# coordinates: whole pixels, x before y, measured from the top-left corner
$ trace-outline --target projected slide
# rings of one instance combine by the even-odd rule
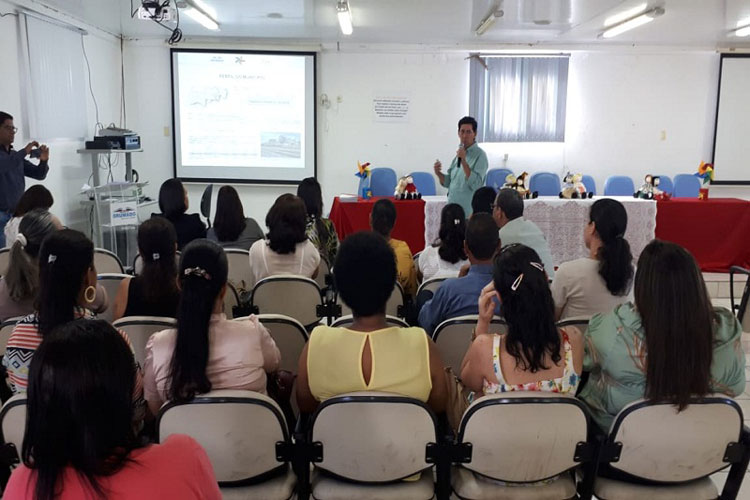
[[[305,177],[313,176],[315,171],[314,118],[314,54],[287,53],[213,52],[174,49],[172,53],[175,126],[175,171],[179,178],[201,180],[234,180],[242,182],[297,182]]]

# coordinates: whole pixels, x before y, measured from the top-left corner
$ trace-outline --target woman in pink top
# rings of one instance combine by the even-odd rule
[[[71,500],[104,498],[118,500],[150,498],[173,499],[220,499],[221,495],[207,455],[198,443],[188,436],[173,435],[163,443],[141,447],[132,427],[133,411],[131,400],[135,378],[132,353],[125,340],[104,320],[80,320],[68,323],[48,335],[37,350],[31,363],[28,392],[26,429],[21,454],[23,463],[14,471],[4,492],[4,499]]]
[[[277,371],[280,360],[280,353],[269,333],[254,316],[242,321],[227,320],[223,310],[224,297],[227,288],[228,264],[225,252],[217,243],[201,238],[188,244],[182,253],[178,275],[181,296],[177,311],[177,328],[159,332],[151,336],[147,344],[144,372],[144,395],[152,412],[156,414],[165,401],[185,401],[213,389],[236,389],[266,393],[266,373]]]

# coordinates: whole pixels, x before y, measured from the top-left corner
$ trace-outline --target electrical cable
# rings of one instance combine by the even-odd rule
[[[81,45],[85,62],[86,63],[88,78],[88,84],[91,96],[94,104],[95,110],[95,117],[96,121],[95,128],[95,132],[103,128],[103,124],[100,122],[99,115],[99,109],[97,101],[93,90],[91,74],[91,70],[89,60],[86,51],[84,41],[84,36],[85,35],[81,34]]]

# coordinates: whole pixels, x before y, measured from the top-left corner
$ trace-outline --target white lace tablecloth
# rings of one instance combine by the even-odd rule
[[[536,223],[547,239],[556,267],[564,262],[587,256],[588,252],[583,241],[583,230],[588,221],[590,205],[601,197],[583,200],[568,200],[555,197],[540,197],[535,199],[525,200],[524,217]],[[653,201],[637,199],[630,197],[610,197],[621,202],[626,209],[628,216],[628,224],[625,236],[630,245],[633,256],[636,262],[644,247],[655,237],[657,203]],[[437,238],[439,231],[441,209],[447,204],[447,196],[425,196],[425,243],[429,244]]]

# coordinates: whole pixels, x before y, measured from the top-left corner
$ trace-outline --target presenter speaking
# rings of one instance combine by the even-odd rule
[[[448,189],[448,203],[456,203],[462,206],[468,218],[472,212],[472,199],[475,191],[483,185],[488,167],[488,161],[486,153],[476,144],[477,121],[473,118],[467,116],[460,119],[458,123],[458,136],[461,141],[455,157],[452,161],[447,173],[443,175],[441,162],[437,159],[434,165],[434,171],[441,185]]]
[[[40,180],[44,180],[49,169],[48,163],[49,151],[46,145],[40,145],[35,140],[19,151],[13,150],[12,146],[17,130],[14,125],[12,116],[0,110],[0,248],[14,244],[5,241],[4,228],[11,217],[18,202],[25,190],[25,176]],[[25,159],[33,151],[39,154],[39,164],[36,165]]]

